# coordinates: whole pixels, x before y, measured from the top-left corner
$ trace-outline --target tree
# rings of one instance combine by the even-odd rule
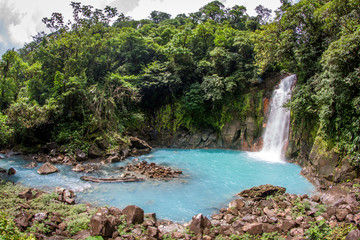
[[[217,1],[213,1],[200,8],[199,12],[202,14],[202,20],[205,21],[209,19],[219,23],[223,20],[225,14],[224,11],[224,6],[221,2]]]
[[[262,24],[266,24],[270,19],[272,11],[272,10],[269,9],[264,7],[265,6],[259,5],[255,8],[256,13],[258,14],[257,17],[259,18],[259,22]]]
[[[171,18],[171,15],[167,13],[159,11],[152,11],[150,14],[150,20],[154,21],[153,22],[157,24],[163,21]]]

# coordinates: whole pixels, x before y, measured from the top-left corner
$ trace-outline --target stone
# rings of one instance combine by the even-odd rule
[[[16,174],[16,170],[13,168],[9,168],[7,173],[10,177],[11,176]]]
[[[158,221],[157,220],[156,215],[156,213],[146,213],[144,216],[145,218],[150,220],[154,222]]]
[[[197,214],[199,215],[194,216],[191,221],[189,225],[189,229],[191,233],[192,231],[195,235],[199,234],[202,234],[206,229],[210,229],[211,227],[211,223],[209,219],[201,214]]]
[[[29,226],[29,223],[31,219],[33,216],[30,214],[25,212],[21,212],[15,216],[14,221],[17,226],[22,228],[25,229]]]
[[[269,185],[271,184],[267,184],[265,185],[261,185],[256,187],[250,188],[252,189],[247,189],[237,194],[238,195],[243,197],[258,198],[265,198],[268,196],[279,194],[284,194],[286,190],[286,188],[281,187],[277,186]]]
[[[89,146],[88,154],[89,158],[98,158],[102,156],[103,154],[102,155],[102,150],[95,144],[91,144],[90,148]]]
[[[303,236],[304,234],[304,230],[301,228],[294,228],[290,230],[290,235],[294,237],[297,236]]]
[[[350,231],[347,235],[345,239],[346,240],[359,240],[360,238],[360,231],[359,229],[355,229],[355,230]]]
[[[232,201],[229,204],[229,208],[235,209],[238,210],[245,206],[245,204],[243,200],[239,199],[236,199]]]
[[[86,170],[85,169],[82,164],[77,164],[76,166],[72,168],[72,171],[78,172],[82,172]]]
[[[139,224],[143,223],[144,219],[144,212],[141,208],[134,205],[130,205],[123,209],[123,214],[126,215],[126,219],[128,223],[129,224]]]
[[[109,213],[110,214],[116,217],[120,217],[122,214],[122,213],[121,209],[115,207],[111,207],[108,209]]]
[[[24,191],[20,193],[19,192],[19,197],[23,199],[30,200],[32,200],[34,197],[31,189],[28,189]]]
[[[49,213],[43,212],[39,212],[41,213],[36,213],[34,216],[34,220],[39,221],[37,222],[42,222],[47,218],[48,214]]]
[[[314,202],[318,202],[316,203],[320,202],[320,196],[318,195],[313,195],[311,198],[311,200]]]
[[[296,225],[296,223],[292,220],[284,220],[280,226],[280,228],[283,232],[287,232],[288,231]]]
[[[238,219],[239,220],[235,220],[232,224],[232,228],[233,227],[235,231],[241,230],[244,225],[245,227],[246,223]]]
[[[80,231],[75,235],[70,238],[72,239],[86,239],[90,237],[91,235],[89,230],[83,230],[81,231]]]
[[[64,190],[63,195],[63,201],[68,204],[72,205],[75,204],[75,198],[76,196],[74,192],[70,190]]]
[[[279,230],[277,226],[272,224],[267,223],[263,223],[262,226],[262,230],[264,233],[268,233],[277,232]]]
[[[51,164],[47,162],[45,163],[37,170],[38,174],[43,175],[51,174],[52,173],[59,172],[59,169],[58,169],[54,166]]]
[[[224,216],[224,214],[213,214],[211,217],[212,219],[217,220],[221,220]]]
[[[152,237],[156,238],[159,232],[158,228],[150,226],[150,227],[147,228],[146,235]]]
[[[32,162],[30,163],[25,165],[24,167],[30,169],[34,168],[38,166],[36,162]]]
[[[265,214],[269,217],[274,217],[275,215],[274,211],[269,209],[268,207],[265,207],[263,211],[264,211]]]
[[[246,232],[252,235],[259,235],[263,233],[262,226],[263,228],[263,224],[261,223],[252,223],[245,225],[242,229],[242,231]]]
[[[86,159],[86,154],[82,151],[80,149],[76,149],[75,152],[75,159],[78,161],[85,161]]]
[[[146,141],[140,139],[136,137],[130,137],[130,141],[133,148],[135,148],[139,150],[140,149],[145,149],[151,151],[152,149],[149,145],[149,144],[145,142]]]
[[[232,223],[235,218],[235,216],[231,214],[227,214],[224,216],[224,220],[228,223],[230,223],[228,224]]]
[[[349,214],[350,211],[347,209],[343,209],[337,208],[335,212],[336,217],[339,221],[343,221],[345,218],[347,214]]]
[[[95,213],[97,214],[93,215],[91,219],[89,224],[91,237],[92,236],[96,236],[111,237],[113,232],[113,228],[112,230],[108,220],[104,215],[100,213]]]

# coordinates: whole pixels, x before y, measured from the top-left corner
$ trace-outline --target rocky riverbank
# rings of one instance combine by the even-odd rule
[[[139,207],[132,205],[122,209],[111,207],[104,207],[96,208],[82,204],[72,205],[75,201],[73,192],[58,188],[55,193],[49,194],[33,189],[27,189],[21,186],[3,182],[0,189],[0,210],[6,213],[9,219],[13,219],[16,225],[22,232],[31,233],[38,239],[84,239],[90,236],[99,236],[110,240],[133,239],[288,239],[342,239],[351,240],[360,238],[360,195],[360,183],[358,179],[354,181],[337,185],[310,197],[306,195],[297,195],[285,193],[285,188],[268,185],[263,185],[242,191],[229,203],[227,208],[221,209],[209,218],[200,214],[194,216],[190,222],[182,224],[169,221],[157,219],[155,213],[146,213]]]

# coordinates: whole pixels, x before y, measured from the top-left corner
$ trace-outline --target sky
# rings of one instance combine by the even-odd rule
[[[66,19],[71,19],[72,13],[72,9],[70,5],[71,1],[80,2],[84,5],[91,5],[97,8],[102,9],[108,5],[116,8],[127,16],[131,16],[134,20],[144,19],[149,17],[151,11],[155,10],[170,13],[174,18],[177,14],[184,13],[190,13],[198,11],[202,7],[213,0],[121,0],[0,0],[0,56],[9,49],[22,47],[26,43],[31,41],[33,36],[42,31],[46,32],[46,28],[41,20],[45,17],[50,17],[53,12],[61,12]],[[260,4],[269,9],[276,10],[280,5],[280,0],[219,0],[227,7],[231,7],[235,5],[242,5],[246,7],[248,15],[256,15],[254,8]]]

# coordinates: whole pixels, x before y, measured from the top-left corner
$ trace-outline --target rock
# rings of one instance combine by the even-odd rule
[[[25,165],[24,167],[30,169],[37,167],[37,163],[36,162],[32,162],[30,163]]]
[[[119,208],[113,207],[111,207],[108,209],[110,214],[114,216],[119,218],[122,214],[122,212]]]
[[[349,214],[350,211],[347,209],[343,209],[337,208],[335,212],[336,217],[339,221],[343,221],[345,218],[347,214]]]
[[[86,239],[90,237],[91,235],[89,230],[83,230],[81,231],[80,231],[75,235],[70,238],[74,239]]]
[[[90,158],[98,158],[102,156],[102,151],[97,145],[93,144],[92,144],[89,149],[88,152],[89,159]]]
[[[263,233],[262,226],[263,228],[263,224],[261,223],[252,223],[245,225],[242,229],[242,231],[246,232],[252,235],[259,235]]]
[[[243,208],[245,204],[243,200],[239,199],[236,199],[232,201],[229,204],[229,208],[232,208],[238,210],[242,208],[242,206]]]
[[[318,195],[313,195],[311,198],[311,200],[314,202],[318,202],[316,203],[320,202],[320,196]]]
[[[75,198],[76,196],[74,192],[70,190],[65,190],[63,194],[63,200],[64,202],[69,204],[71,205],[75,204]]]
[[[92,236],[96,236],[111,237],[113,232],[111,228],[108,220],[103,214],[99,213],[96,213],[91,219],[89,224],[91,237]]]
[[[294,228],[290,230],[290,235],[294,237],[297,236],[303,236],[304,234],[304,230],[301,228]]]
[[[136,149],[140,150],[144,149],[149,151],[149,153],[152,149],[145,141],[140,139],[136,137],[130,137],[130,141],[132,146],[132,148],[136,148]]]
[[[224,220],[228,223],[230,223],[228,224],[232,223],[235,218],[235,216],[231,214],[227,214],[224,216]]]
[[[9,168],[8,172],[6,173],[10,176],[15,175],[16,174],[16,170],[13,168]]]
[[[151,227],[151,226],[147,228],[146,235],[152,237],[156,238],[159,232],[158,228],[154,227]]]
[[[345,239],[346,240],[356,240],[360,239],[360,231],[359,229],[355,229],[355,230],[350,231],[347,235]]]
[[[156,213],[147,213],[143,216],[146,218],[154,222],[158,221],[157,220],[156,215]]]
[[[277,232],[279,231],[279,228],[275,225],[267,223],[263,223],[262,226],[262,230],[264,233],[268,233]]]
[[[33,194],[31,189],[28,189],[24,191],[20,193],[19,192],[19,197],[23,199],[30,200],[34,199],[33,198]]]
[[[54,173],[59,171],[60,170],[56,168],[56,167],[51,164],[47,162],[45,163],[37,170],[38,174],[43,175]]]
[[[268,209],[268,207],[265,207],[263,211],[264,211],[265,214],[269,217],[275,217],[275,214],[273,210]]]
[[[224,216],[224,214],[213,214],[211,217],[212,219],[217,220],[221,220]]]
[[[206,229],[210,229],[211,227],[211,223],[209,219],[201,214],[197,214],[199,215],[194,216],[191,221],[189,225],[189,229],[191,233],[192,231],[195,235],[199,234],[202,234]]]
[[[72,168],[72,171],[78,172],[82,172],[86,170],[85,169],[82,164],[77,164],[76,166]]]
[[[130,205],[123,209],[123,214],[126,215],[126,219],[129,225],[130,224],[139,224],[143,223],[144,219],[144,213],[143,209],[140,208],[134,205]]]
[[[49,213],[43,212],[39,212],[41,213],[36,213],[34,216],[34,220],[39,221],[37,222],[42,222],[47,218],[48,214]]]
[[[245,190],[237,194],[238,195],[243,197],[258,198],[265,198],[268,196],[279,194],[284,194],[286,190],[285,188],[271,185],[269,184],[265,184],[267,185],[262,185]]]
[[[85,161],[86,159],[86,154],[82,151],[80,149],[76,149],[75,152],[75,159],[78,161]]]
[[[239,220],[235,220],[232,224],[232,228],[233,227],[235,231],[238,231],[242,229],[242,227],[246,225],[246,223],[238,219]]]
[[[288,220],[286,218],[280,226],[280,228],[283,232],[287,232],[288,231],[296,225],[296,223],[292,220]]]
[[[19,215],[18,213],[14,219],[14,221],[17,226],[22,228],[25,229],[29,226],[30,219],[32,218],[32,215],[28,213],[24,212],[20,212]]]

